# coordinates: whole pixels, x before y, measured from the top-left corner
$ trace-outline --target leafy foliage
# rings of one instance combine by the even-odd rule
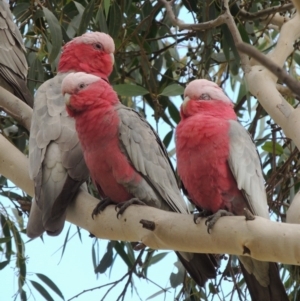
[[[180,118],[178,109],[185,84],[196,78],[209,78],[221,85],[232,97],[235,103],[235,110],[241,121],[250,132],[259,150],[265,175],[270,213],[273,219],[284,222],[287,208],[291,199],[299,189],[299,153],[292,142],[286,138],[281,130],[249,94],[244,82],[238,55],[229,30],[225,25],[205,31],[187,31],[179,32],[171,24],[161,3],[156,1],[95,0],[89,1],[53,0],[39,1],[19,0],[10,2],[16,21],[23,36],[29,64],[28,86],[33,94],[43,81],[55,76],[61,46],[76,36],[88,31],[102,31],[110,34],[114,39],[116,46],[114,70],[110,79],[122,102],[137,109],[150,120],[149,109],[153,114],[159,134],[166,133],[162,138],[171,155],[174,154],[174,129]],[[19,286],[18,290],[21,300],[27,300],[24,284],[28,281],[26,273],[26,264],[23,239],[19,232],[24,232],[31,198],[13,189],[5,178],[0,177],[0,194],[4,197],[9,198],[15,208],[13,217],[4,206],[0,206],[0,219],[2,232],[0,240],[0,253],[4,255],[0,264],[0,274],[10,261],[15,261]],[[268,26],[266,19],[270,7],[279,6],[273,13],[277,12],[289,18],[294,11],[288,1],[264,1],[248,0],[243,2],[243,6],[234,1],[231,4],[231,11],[244,42],[250,43],[261,51],[270,51],[274,46],[278,37],[278,29]],[[220,276],[217,281],[210,282],[205,290],[199,289],[189,277],[183,278],[183,271],[170,275],[171,287],[182,287],[178,294],[178,300],[193,300],[198,297],[204,300],[231,300],[232,295],[244,294],[244,283],[235,259],[230,257],[225,268],[220,269]],[[128,280],[121,297],[125,296],[129,283],[134,286],[131,274],[147,279],[147,270],[151,265],[160,264],[166,254],[162,253],[155,255],[154,250],[141,251],[140,255],[136,256],[130,243],[122,242],[108,241],[106,253],[102,258],[98,258],[97,240],[92,248],[92,258],[95,273],[100,274],[114,267],[114,260],[116,255],[121,257],[128,267]],[[212,20],[222,13],[221,1],[192,1],[184,0],[174,5],[174,11],[182,19],[188,19],[190,23],[199,23]],[[13,130],[16,121],[1,111],[0,116],[0,131],[22,151],[27,154],[28,133],[20,126]],[[32,286],[47,300],[53,300],[48,291],[49,289],[64,300],[63,295],[53,281],[44,275],[36,274],[40,282],[29,280]],[[285,272],[285,283],[292,300],[297,300],[299,282],[299,269],[282,266],[280,271]],[[287,61],[285,67],[291,75],[299,76],[300,54],[296,43],[295,49]],[[237,276],[237,283],[231,287],[230,292],[224,293],[224,282],[233,280]],[[291,105],[297,107],[297,102],[291,95],[286,95]],[[149,299],[165,293],[163,289],[151,295]],[[64,243],[63,253],[68,241],[68,235]]]

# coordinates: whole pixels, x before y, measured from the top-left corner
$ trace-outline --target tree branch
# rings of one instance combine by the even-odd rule
[[[100,238],[115,240],[140,241],[152,248],[159,249],[173,249],[181,251],[209,253],[224,253],[242,255],[249,249],[252,257],[264,261],[278,261],[288,264],[300,264],[300,242],[299,237],[300,225],[276,223],[257,216],[254,221],[246,221],[244,217],[223,217],[216,224],[211,234],[208,235],[204,220],[198,225],[194,225],[193,216],[163,211],[155,208],[144,206],[132,206],[127,209],[120,219],[117,219],[114,206],[109,206],[93,220],[90,214],[99,201],[81,189],[75,201],[67,210],[67,220],[85,229]],[[19,187],[30,195],[34,194],[33,183],[29,178],[27,158],[0,134],[0,173],[7,177]],[[154,231],[145,230],[140,223],[141,219],[147,220],[155,223]]]
[[[15,184],[29,195],[33,196],[34,192],[34,187],[33,183],[29,177],[28,168],[28,161],[24,154],[20,151],[12,144],[5,138],[0,133],[0,174],[11,180]]]
[[[221,25],[225,23],[228,27],[232,35],[235,44],[243,42],[237,27],[231,14],[229,9],[228,0],[224,0],[224,6],[225,10],[223,14],[220,15],[215,19],[211,21],[205,22],[198,24],[187,24],[177,18],[174,13],[171,6],[175,1],[158,0],[165,5],[167,14],[171,21],[174,26],[178,26],[180,30],[185,29],[200,31],[209,29],[214,28]],[[249,59],[244,53],[240,52],[239,53],[241,61],[241,65],[245,73],[249,71],[250,67]]]
[[[179,19],[175,15],[172,8],[172,3],[173,5],[174,1],[159,0],[165,7],[167,14],[171,21],[173,25],[174,26],[178,26],[179,30],[183,30],[185,29],[190,30],[201,31],[217,27],[225,23],[225,18],[224,14],[223,14],[219,16],[214,20],[197,24],[189,24],[185,23]]]
[[[283,130],[285,135],[293,140],[299,150],[300,148],[300,134],[297,130],[300,126],[300,108],[294,109],[282,96],[278,91],[276,87],[278,73],[275,75],[259,63],[256,63],[251,69],[245,72],[245,76],[250,92],[255,96],[256,96],[263,107],[274,120]],[[267,56],[272,64],[271,70],[276,70],[278,66],[282,66],[288,57],[294,49],[294,41],[300,37],[300,15],[298,10],[294,17],[282,26],[278,41],[273,51],[267,54]],[[298,1],[293,1],[295,6],[300,6]]]
[[[244,43],[240,43],[236,45],[237,49],[244,53],[245,53],[253,58],[257,61],[263,66],[264,66],[270,71],[279,79],[289,87],[291,91],[295,93],[296,97],[300,100],[300,83],[297,81],[292,77],[281,67],[275,63],[274,62],[251,45]]]
[[[16,120],[29,131],[30,131],[31,122],[32,114],[32,110],[28,105],[8,91],[2,87],[0,87],[0,108],[2,108],[5,112],[11,116]]]
[[[288,3],[283,5],[273,6],[259,11],[254,13],[247,12],[246,10],[242,9],[239,10],[239,17],[241,17],[246,20],[255,20],[259,18],[261,18],[268,17],[272,18],[272,16],[270,17],[270,15],[277,13],[286,11],[291,9],[294,7],[292,3]]]

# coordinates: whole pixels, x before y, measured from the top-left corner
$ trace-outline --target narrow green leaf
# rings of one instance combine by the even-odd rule
[[[52,63],[56,58],[60,52],[62,45],[62,33],[61,28],[59,22],[52,12],[50,10],[43,6],[43,11],[46,19],[48,23],[51,35],[52,43],[52,48],[51,53],[50,53],[48,58],[50,63]]]
[[[0,262],[0,270],[4,269],[9,263],[10,261],[7,260],[5,261]]]
[[[95,270],[97,266],[96,257],[95,247],[95,243],[93,243],[92,248],[92,259],[94,270]]]
[[[125,245],[127,249],[127,253],[129,258],[131,262],[135,262],[135,256],[132,244],[129,242],[124,242]]]
[[[103,5],[99,6],[98,13],[97,11],[96,19],[99,24],[99,25],[101,32],[107,33],[107,34],[109,33],[105,17],[105,15],[104,15],[102,6]]]
[[[182,95],[184,92],[184,88],[180,85],[176,84],[172,84],[168,86],[162,91],[160,95],[167,96],[173,96]]]
[[[59,296],[64,300],[65,300],[65,299],[62,293],[56,285],[51,279],[44,275],[39,273],[36,273],[37,277],[39,278],[46,284]]]
[[[148,263],[148,267],[158,262],[164,258],[169,252],[162,252],[160,253],[155,255],[150,259]]]
[[[74,1],[74,3],[77,9],[80,16],[82,16],[84,12],[85,9],[83,5],[76,1]]]
[[[112,249],[113,247],[111,242],[110,241],[107,245],[107,250],[103,257],[102,258],[99,264],[95,269],[95,273],[103,273],[108,269],[106,268],[110,267],[113,261],[113,253]]]
[[[30,280],[30,281],[33,286],[45,299],[45,300],[50,301],[54,301],[54,300],[44,287],[37,282],[32,280]]]
[[[144,95],[149,93],[146,89],[140,86],[135,85],[131,84],[121,84],[117,85],[114,85],[113,87],[115,91],[116,91],[118,95],[130,97],[139,96]]]
[[[182,264],[178,261],[173,264],[178,268],[178,272],[176,273],[172,272],[170,276],[170,282],[172,287],[175,288],[183,283],[183,281],[185,273],[185,269],[184,269]]]
[[[131,259],[128,255],[124,250],[125,245],[124,244],[123,242],[115,241],[115,243],[114,247],[117,252],[121,257],[126,264],[127,264],[128,268],[131,268],[134,262],[134,261],[129,260]]]
[[[94,6],[95,2],[95,0],[91,0],[86,7],[83,13],[79,27],[77,33],[79,35],[81,35],[86,32],[87,29],[91,19],[93,15]]]
[[[146,300],[149,300],[154,298],[164,293],[166,293],[166,291],[167,291],[171,288],[165,288],[167,289],[160,290],[157,292],[149,296]]]
[[[82,244],[81,228],[77,226],[76,229],[77,227],[77,233],[79,238]]]
[[[65,238],[62,250],[62,252],[60,260],[61,260],[65,251],[66,246],[68,241],[69,234],[71,227],[71,225],[70,225]]]
[[[106,20],[107,20],[109,12],[111,1],[109,0],[104,0],[104,11],[106,16]]]
[[[10,229],[8,223],[9,221],[4,215],[0,214],[0,219],[2,230],[2,232],[5,238],[9,237],[11,238],[11,236]],[[6,249],[5,256],[8,261],[10,261],[11,256],[12,252],[12,243],[11,239],[10,238],[10,240],[6,242]]]
[[[250,44],[249,35],[246,30],[244,26],[245,25],[239,24],[238,25],[238,29],[242,38],[242,40],[246,43]]]
[[[265,145],[262,145],[262,149],[267,152],[272,153],[273,153],[273,143],[272,141],[268,141],[263,144]],[[275,143],[275,148],[274,148],[276,156],[277,155],[282,155],[284,151],[284,150],[281,145],[276,142]]]
[[[118,5],[117,1],[114,1],[110,8],[109,15],[109,23],[108,29],[109,27],[109,33],[113,39],[116,39],[120,33],[121,27],[122,25],[123,15],[120,8],[119,3]]]
[[[21,301],[27,301],[27,295],[25,290],[24,292],[23,288],[20,293],[20,295]]]
[[[9,242],[10,240],[11,242],[11,237],[2,237],[4,238],[0,238],[0,244]]]
[[[180,116],[178,108],[174,105],[172,101],[169,101],[168,104],[168,110],[170,115],[175,122],[177,124],[178,124],[180,120]]]
[[[167,133],[163,140],[163,142],[166,148],[168,148],[169,145],[173,136],[173,130],[171,130],[171,131]]]
[[[12,222],[9,223],[9,224],[11,232],[13,235],[14,240],[16,248],[17,254],[16,259],[17,257],[16,264],[17,268],[19,269],[18,282],[20,292],[25,282],[26,276],[26,259],[24,253],[25,248],[23,240],[22,240],[18,230]]]

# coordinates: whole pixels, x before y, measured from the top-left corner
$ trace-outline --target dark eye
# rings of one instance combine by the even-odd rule
[[[83,84],[82,82],[79,86],[80,89],[83,89],[85,86],[84,82]]]
[[[98,50],[102,50],[103,48],[102,44],[100,43],[95,43],[94,46],[95,49]]]
[[[199,98],[201,100],[211,100],[211,98],[209,94],[205,93],[203,94],[201,94]]]

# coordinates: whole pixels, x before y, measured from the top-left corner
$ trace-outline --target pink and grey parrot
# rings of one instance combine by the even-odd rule
[[[63,230],[67,207],[76,195],[81,184],[87,180],[89,173],[84,160],[80,143],[76,132],[74,119],[68,116],[61,90],[61,83],[70,71],[84,71],[106,79],[112,71],[114,60],[114,43],[111,37],[105,33],[95,32],[85,34],[74,39],[65,45],[59,62],[57,75],[40,86],[36,94],[29,142],[29,167],[30,177],[34,180],[35,190],[35,195],[32,205],[27,228],[27,235],[32,238],[39,236],[45,231],[52,236],[58,235]]]
[[[223,216],[225,210],[235,215],[244,215],[244,208],[248,208],[253,214],[269,219],[268,209],[263,177],[259,158],[255,146],[246,130],[241,126],[233,109],[233,104],[218,85],[210,81],[202,79],[193,81],[187,85],[184,94],[184,101],[180,109],[181,119],[176,130],[176,148],[178,172],[189,198],[195,206],[212,213],[217,213],[220,209]],[[289,300],[279,276],[278,267],[276,263],[261,262],[246,256],[240,256],[241,265],[252,299],[258,301]]]
[[[188,210],[179,190],[173,168],[168,157],[167,152],[158,136],[150,125],[136,111],[121,104],[115,92],[107,82],[95,76],[81,72],[67,75],[62,84],[62,92],[65,96],[68,114],[76,120],[76,128],[84,153],[84,157],[94,183],[102,197],[106,198],[94,212],[96,214],[103,209],[107,201],[116,204],[129,204],[138,200],[144,204],[165,210],[188,214]],[[216,275],[215,267],[216,263],[214,257],[203,254],[178,253],[179,258],[189,273],[199,285],[204,285],[208,277],[213,279]]]
[[[12,14],[6,1],[4,0],[0,0],[0,85],[26,103],[31,107],[33,106],[33,97],[27,87],[27,75],[28,67],[25,55],[26,51],[22,38],[18,28],[14,22]]]

